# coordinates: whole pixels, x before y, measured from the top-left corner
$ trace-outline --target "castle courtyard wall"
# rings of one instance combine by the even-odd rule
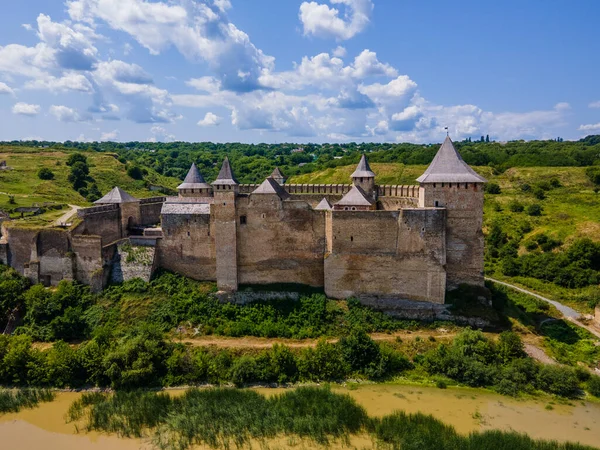
[[[82,219],[82,223],[75,229],[73,234],[94,235],[101,237],[103,246],[107,245],[118,240],[122,237],[121,222],[121,213],[118,205],[109,205],[83,209],[78,211],[78,216]]]

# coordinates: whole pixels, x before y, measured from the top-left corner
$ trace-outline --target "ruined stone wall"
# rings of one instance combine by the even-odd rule
[[[325,248],[325,213],[321,211],[314,211],[309,203],[302,201],[282,201],[277,195],[255,194],[248,197],[238,199],[238,229],[237,233],[238,251],[238,275],[240,284],[259,284],[294,283],[320,287],[324,284],[323,259]]]
[[[82,223],[77,227],[73,234],[94,235],[101,237],[103,246],[122,238],[121,229],[121,217],[120,210],[118,205],[107,205],[82,209],[78,210],[78,216],[82,219]]]
[[[152,245],[133,245],[132,240],[125,239],[116,245],[116,249],[113,258],[111,277],[111,282],[116,283],[120,283],[138,278],[146,282],[150,282],[155,264],[155,255],[156,247]]]
[[[74,254],[75,270],[75,279],[81,283],[90,285],[93,291],[97,292],[103,288],[103,276],[104,264],[102,252],[102,240],[100,236],[73,235],[71,238],[72,249]]]
[[[484,192],[482,184],[448,183],[438,184],[426,184],[421,187],[419,205],[427,207],[443,207],[447,209],[447,279],[448,289],[453,289],[464,283],[473,285],[484,286],[483,272],[484,268],[484,238],[482,229]]]
[[[401,211],[332,211],[331,216],[331,250],[325,257],[325,293],[333,298],[363,297],[367,298],[386,297],[400,298],[440,303],[444,303],[446,278],[444,266],[446,261],[445,246],[445,209],[405,209]]]
[[[162,216],[162,225],[163,237],[157,241],[158,266],[197,280],[205,280],[216,281],[215,247],[214,236],[210,215],[169,215]]]
[[[160,223],[160,215],[162,206],[166,199],[165,197],[155,197],[153,198],[141,199],[139,204],[140,212],[140,226],[147,226],[154,225]]]
[[[38,230],[31,229],[11,227],[4,230],[6,231],[5,238],[7,242],[7,263],[22,275],[25,275],[25,268],[28,268],[31,260],[32,251],[36,244]]]

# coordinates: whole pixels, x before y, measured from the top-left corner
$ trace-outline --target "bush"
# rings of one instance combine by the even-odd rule
[[[486,193],[495,195],[501,193],[501,189],[499,185],[498,184],[493,182],[490,182],[486,184],[484,189]]]
[[[72,166],[76,163],[79,162],[84,163],[87,167],[87,158],[84,154],[80,153],[74,153],[70,155],[69,156],[66,163],[67,166]]]
[[[537,187],[533,189],[533,194],[536,199],[540,200],[544,200],[546,197],[544,190],[541,188]]]
[[[144,176],[144,174],[142,170],[139,166],[132,166],[127,169],[127,175],[136,180],[142,180]]]
[[[596,375],[591,375],[586,384],[586,390],[592,395],[596,397],[600,398],[600,376]]]
[[[517,213],[523,212],[524,210],[524,205],[521,203],[515,200],[514,200],[509,203],[509,207],[510,211]]]
[[[46,180],[50,180],[54,179],[54,174],[51,169],[44,167],[39,170],[37,174],[39,179]]]
[[[565,366],[547,365],[542,365],[539,370],[537,378],[537,388],[549,393],[565,397],[574,397],[578,395],[579,391],[579,384],[577,378],[573,369]]]
[[[530,204],[526,209],[526,213],[531,216],[541,216],[543,211],[541,205],[537,204]]]
[[[230,379],[236,386],[241,387],[249,383],[257,380],[258,368],[255,358],[245,355],[236,359],[233,364],[230,371]]]

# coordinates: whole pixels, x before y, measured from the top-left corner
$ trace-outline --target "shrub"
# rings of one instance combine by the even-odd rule
[[[524,347],[523,343],[519,335],[513,332],[505,331],[500,334],[496,348],[500,359],[505,363],[517,358],[521,358],[525,356]]]
[[[349,336],[342,338],[339,343],[343,357],[352,372],[364,374],[370,369],[372,370],[379,361],[381,354],[379,346],[362,330],[357,330],[352,332]]]
[[[144,176],[144,174],[142,170],[139,166],[132,166],[127,169],[127,175],[136,180],[142,180]]]
[[[54,174],[51,169],[44,167],[39,170],[37,174],[39,179],[46,180],[50,180],[54,179]]]
[[[514,200],[509,203],[509,207],[510,211],[517,213],[523,212],[524,210],[524,205],[521,203],[515,200]]]
[[[240,387],[257,380],[258,368],[255,358],[248,355],[245,355],[236,359],[233,364],[230,371],[230,379],[236,386]]]
[[[535,203],[530,205],[526,208],[526,213],[531,216],[541,216],[543,211],[541,205]]]
[[[315,348],[307,348],[302,352],[298,362],[298,367],[302,378],[306,380],[317,381],[321,380],[330,381],[334,381],[341,380],[347,377],[350,369],[343,356],[339,346],[335,344],[329,343],[324,339],[320,339]]]
[[[579,392],[579,385],[577,378],[573,369],[565,366],[546,365],[542,365],[539,370],[537,378],[537,387],[543,391],[565,397],[575,397]]]
[[[80,153],[74,153],[70,155],[69,156],[66,163],[67,166],[73,166],[75,163],[80,162],[84,163],[87,167],[87,158],[84,154]]]
[[[533,189],[533,194],[536,199],[540,200],[544,200],[546,197],[544,190],[541,188],[537,187]]]
[[[486,193],[491,194],[499,194],[501,193],[501,189],[499,185],[498,184],[493,182],[490,182],[486,184],[484,189]]]
[[[586,384],[586,390],[592,395],[600,398],[600,376],[596,375],[591,375]]]

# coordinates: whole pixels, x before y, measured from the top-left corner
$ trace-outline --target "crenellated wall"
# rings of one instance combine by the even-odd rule
[[[76,227],[73,234],[94,235],[101,237],[103,246],[122,238],[121,221],[121,214],[119,205],[105,205],[78,210],[78,216],[82,219],[82,223]]]

